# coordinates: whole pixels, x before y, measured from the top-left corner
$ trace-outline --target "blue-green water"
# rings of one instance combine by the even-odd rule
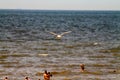
[[[44,10],[40,11],[34,10],[0,10],[0,77],[3,78],[4,76],[8,76],[11,80],[19,80],[24,79],[25,76],[29,76],[30,78],[34,80],[39,78],[43,79],[43,74],[44,70],[52,71],[53,75],[52,80],[115,80],[120,74],[120,11],[48,11]],[[68,31],[72,31],[72,32],[63,36],[61,40],[56,40],[53,35],[47,31],[51,31],[56,33],[60,33]],[[83,73],[80,72],[80,64],[84,62],[87,72]]]

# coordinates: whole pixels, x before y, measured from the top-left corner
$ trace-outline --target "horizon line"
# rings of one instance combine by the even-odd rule
[[[39,10],[48,11],[120,11],[120,10],[113,10],[109,9],[107,10],[105,9],[101,10],[103,9],[99,10],[100,9],[96,10],[98,9],[92,9],[94,10],[90,9],[87,10],[87,9],[82,10],[84,9],[78,10],[80,9],[76,10],[78,9],[74,10],[76,9],[18,9],[10,8],[12,9],[8,8],[0,8],[0,10],[32,10],[41,11]]]

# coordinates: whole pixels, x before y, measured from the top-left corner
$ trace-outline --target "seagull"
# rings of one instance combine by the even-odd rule
[[[53,32],[48,32],[51,34],[55,35],[56,37],[56,39],[61,39],[63,35],[70,33],[72,31],[66,31],[68,32],[64,32],[60,34],[57,34]]]

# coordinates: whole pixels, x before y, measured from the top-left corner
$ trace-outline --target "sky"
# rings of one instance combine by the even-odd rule
[[[120,0],[0,0],[0,9],[31,9],[46,10],[120,10]]]

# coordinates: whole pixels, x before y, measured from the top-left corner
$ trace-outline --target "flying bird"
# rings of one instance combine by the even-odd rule
[[[52,32],[48,32],[53,35],[54,35],[56,39],[61,39],[63,35],[67,34],[73,31],[66,31],[68,32],[64,32],[60,34],[59,34]]]

